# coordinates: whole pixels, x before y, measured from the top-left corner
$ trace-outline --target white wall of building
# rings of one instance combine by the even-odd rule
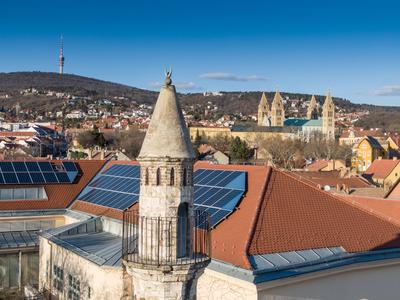
[[[40,238],[39,267],[39,289],[51,290],[53,294],[58,296],[60,300],[67,299],[69,286],[68,275],[70,274],[79,280],[81,293],[80,299],[95,299],[97,300],[120,299],[123,292],[123,275],[122,268],[101,267],[77,255],[72,252],[58,246],[41,237]],[[54,278],[53,273],[53,265],[63,268],[64,278],[64,287],[62,292],[59,292],[51,286]]]
[[[371,263],[362,265],[356,265],[302,276],[297,279],[287,279],[280,282],[272,282],[266,285],[267,288],[259,292],[259,300],[291,300],[295,299],[308,300],[322,299],[327,300],[357,300],[361,299],[370,300],[385,300],[400,299],[400,289],[399,279],[400,269],[400,262],[392,261],[377,263]]]
[[[205,299],[210,300],[228,300],[232,299],[239,300],[243,299],[278,300],[359,300],[385,300],[400,299],[400,286],[399,282],[400,266],[400,262],[393,260],[378,262],[374,262],[366,264],[350,266],[302,275],[297,277],[288,278],[264,283],[257,285],[208,269],[206,269],[203,275],[199,278],[197,290],[197,295],[199,300]]]

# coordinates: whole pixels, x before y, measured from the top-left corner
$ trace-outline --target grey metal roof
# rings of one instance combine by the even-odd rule
[[[7,249],[20,248],[33,247],[37,247],[38,245],[37,231],[9,231],[7,232],[0,232],[0,250]]]
[[[276,270],[289,267],[292,268],[296,265],[300,265],[314,263],[325,260],[339,257],[339,256],[347,253],[344,248],[340,247],[332,247],[328,248],[323,248],[306,250],[267,254],[250,256],[249,258],[250,262],[255,270]]]
[[[118,235],[103,230],[103,217],[96,217],[81,222],[70,224],[41,232],[40,235],[48,239],[58,245],[100,266],[121,267],[122,245],[122,237]]]

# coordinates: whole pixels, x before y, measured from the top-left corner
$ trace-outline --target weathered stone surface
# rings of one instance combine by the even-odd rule
[[[162,86],[152,117],[139,155],[139,159],[146,158],[160,158],[164,157],[179,158],[193,158],[195,157],[189,135],[181,109],[176,94],[175,87],[172,85]]]

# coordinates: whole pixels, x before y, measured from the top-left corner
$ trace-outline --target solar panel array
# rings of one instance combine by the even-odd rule
[[[194,208],[208,212],[211,218],[211,225],[215,226],[234,211],[246,190],[246,172],[242,171],[214,170],[204,169],[200,169],[194,172]],[[122,165],[116,164],[107,169],[106,171],[97,175],[76,199],[120,210],[126,209],[138,202],[140,190],[140,166],[136,165]]]
[[[214,227],[234,211],[246,190],[246,172],[240,171],[216,170],[200,169],[194,172],[194,208],[202,210],[208,213],[211,219],[211,226]]]
[[[78,174],[78,170],[75,163],[65,161],[58,163],[43,161],[2,161],[0,164],[0,184],[50,184],[69,183],[73,183]]]
[[[78,198],[78,199],[96,204],[121,210],[126,209],[137,202],[139,198],[140,182],[140,171],[139,166],[125,165],[117,165],[112,166],[104,172],[96,176],[88,186],[84,190]]]

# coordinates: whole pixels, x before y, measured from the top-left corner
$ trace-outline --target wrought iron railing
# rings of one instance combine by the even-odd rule
[[[208,261],[210,258],[210,222],[209,215],[202,211],[194,211],[193,216],[187,217],[149,217],[141,216],[137,210],[132,211],[125,211],[123,217],[123,259],[127,262],[150,265],[163,266],[182,265]]]

